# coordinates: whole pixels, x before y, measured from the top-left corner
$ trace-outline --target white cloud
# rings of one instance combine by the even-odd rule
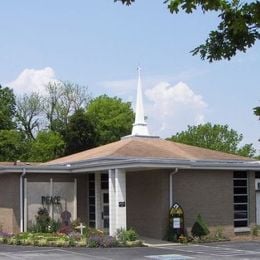
[[[194,93],[192,89],[185,83],[181,82],[175,85],[171,85],[166,82],[161,82],[152,88],[145,91],[145,95],[149,101],[146,105],[146,110],[148,117],[148,124],[151,128],[151,132],[162,137],[167,137],[173,135],[177,131],[181,131],[186,129],[188,125],[196,125],[204,122],[205,114],[207,106],[207,103],[204,101],[202,96]]]
[[[43,93],[45,90],[45,86],[50,82],[57,81],[54,70],[50,67],[45,67],[47,68],[39,69],[40,70],[32,69],[28,69],[23,70],[15,80],[7,84],[9,86],[13,88],[15,93],[17,94],[21,94],[33,92],[38,92]]]

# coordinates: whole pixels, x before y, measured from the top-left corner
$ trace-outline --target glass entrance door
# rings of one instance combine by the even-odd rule
[[[101,193],[101,202],[102,218],[102,225],[104,230],[107,231],[109,230],[109,194],[108,190],[102,190]]]

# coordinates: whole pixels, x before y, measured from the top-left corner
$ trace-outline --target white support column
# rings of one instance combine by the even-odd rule
[[[115,216],[116,220],[116,230],[121,228],[125,229],[127,228],[126,221],[126,205],[127,207],[126,200],[126,177],[125,170],[123,169],[115,169],[115,201],[116,205],[115,206],[116,212]]]
[[[27,227],[28,219],[27,212],[28,214],[28,210],[27,195],[28,197],[27,188],[27,178],[24,178],[24,232],[27,232]]]
[[[95,175],[95,223],[97,229],[103,228],[102,227],[102,221],[101,212],[102,212],[101,205],[101,174],[96,172]]]
[[[77,218],[77,180],[78,179],[74,178],[74,206],[73,219],[76,220]]]
[[[116,233],[116,210],[115,193],[115,171],[114,169],[110,169],[109,172],[109,235],[114,236]]]

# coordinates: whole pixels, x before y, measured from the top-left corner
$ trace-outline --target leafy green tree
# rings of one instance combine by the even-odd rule
[[[70,154],[82,151],[87,149],[92,148],[95,146],[95,128],[93,123],[90,119],[86,112],[82,109],[78,109],[73,115],[69,117],[69,121],[66,129],[64,138],[66,145],[65,154]]]
[[[43,117],[43,107],[42,103],[43,99],[38,93],[34,93],[28,94],[30,95],[25,94],[21,97],[17,98],[16,105],[17,105],[17,109],[16,116],[18,124],[24,132],[29,139],[35,139],[34,135],[39,131],[40,125],[40,120],[42,115]]]
[[[171,13],[178,13],[181,8],[183,10],[187,13],[191,13],[199,7],[201,8],[204,13],[210,11],[215,11],[219,13],[220,22],[216,30],[211,31],[205,43],[191,51],[193,55],[199,54],[202,59],[206,59],[211,62],[217,60],[226,59],[230,60],[238,51],[246,52],[246,50],[254,45],[256,41],[260,39],[260,35],[259,31],[260,25],[260,1],[252,1],[242,2],[238,0],[234,0],[230,1],[226,0],[165,0],[164,3],[167,4]],[[115,2],[119,1],[128,6],[136,0],[114,0]]]
[[[63,155],[64,153],[64,148],[65,144],[61,136],[57,133],[52,131],[47,131],[43,130],[38,133],[38,134],[35,139],[32,143],[31,146],[30,158],[28,159],[31,161],[43,162],[57,158]]]
[[[14,119],[15,113],[15,96],[13,92],[14,91],[7,87],[5,87],[3,88],[0,84],[0,130],[6,129],[7,130],[14,129],[16,126],[13,119]]]
[[[243,134],[238,134],[234,129],[230,129],[228,125],[221,125],[217,124],[213,125],[210,123],[205,124],[201,124],[197,126],[188,126],[188,129],[177,134],[168,139],[168,140],[206,148],[219,151],[236,154],[243,156],[251,157],[255,154],[255,150],[251,144],[247,144],[239,148],[239,144],[243,138]]]
[[[253,107],[254,113],[255,115],[259,117],[260,120],[260,107],[259,106],[254,108]]]
[[[18,160],[26,160],[27,158],[27,153],[29,149],[29,144],[26,139],[23,133],[19,131],[15,130],[0,130],[0,161],[12,161],[14,162]]]
[[[118,140],[122,137],[130,134],[134,120],[134,114],[130,102],[123,102],[120,98],[114,97],[109,97],[106,95],[102,95],[92,100],[87,108],[87,114],[92,122],[93,122],[96,130],[96,145],[102,145]]]

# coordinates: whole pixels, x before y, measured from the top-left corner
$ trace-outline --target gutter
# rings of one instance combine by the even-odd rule
[[[20,176],[20,232],[23,232],[24,230],[24,177],[26,173],[26,168],[23,168],[22,172]]]
[[[178,168],[174,168],[176,169],[170,173],[169,184],[169,199],[170,197],[169,201],[170,205],[169,206],[171,209],[173,202],[173,176],[178,172]]]

